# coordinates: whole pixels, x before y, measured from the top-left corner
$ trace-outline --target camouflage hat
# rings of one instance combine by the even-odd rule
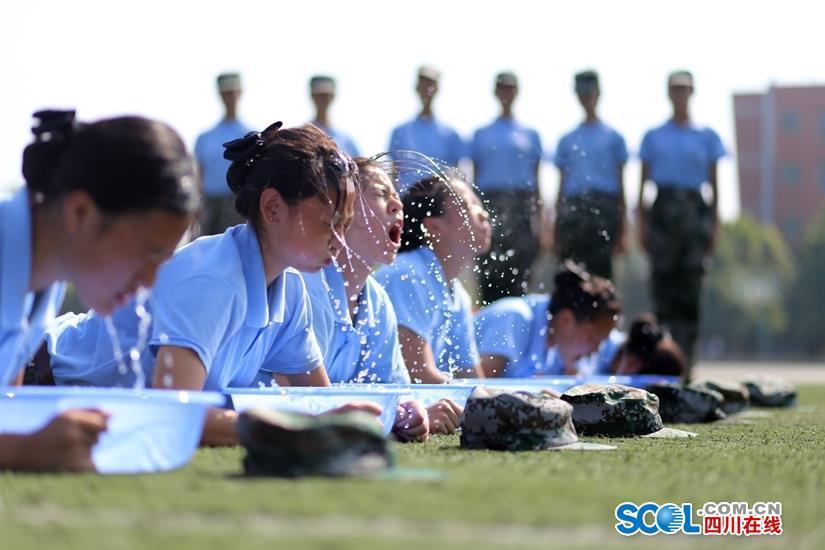
[[[320,476],[340,476],[371,473],[387,469],[392,465],[393,459],[389,449],[388,442],[374,416],[363,412],[353,412],[315,416],[283,411],[252,409],[240,414],[236,429],[240,442],[248,451],[243,463],[245,475],[266,475],[283,477]]]
[[[659,412],[659,401],[657,397],[643,389],[616,384],[583,384],[567,390],[560,398],[573,405],[573,421],[577,430],[584,435],[599,435],[615,437],[633,436],[654,437],[689,437],[697,434],[664,427]]]
[[[724,419],[728,415],[721,409],[725,399],[718,391],[678,384],[652,384],[647,387],[648,391],[656,395],[659,399],[659,411],[663,421],[677,423],[696,423],[711,422]]]
[[[723,398],[722,409],[728,416],[741,411],[747,407],[749,403],[749,392],[746,386],[740,383],[710,379],[706,379],[690,383],[691,388],[718,392]]]
[[[743,383],[750,392],[750,405],[760,407],[789,407],[796,404],[797,396],[796,390],[786,382],[780,378],[771,376],[760,376],[745,380]]]
[[[461,421],[460,443],[462,448],[514,451],[559,450],[614,450],[612,446],[580,442],[571,419],[572,407],[559,399],[550,396],[520,391],[511,393],[503,390],[476,387],[467,401]]]

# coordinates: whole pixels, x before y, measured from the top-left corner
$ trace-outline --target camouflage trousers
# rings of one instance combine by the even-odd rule
[[[656,316],[670,331],[674,339],[686,354],[689,369],[693,363],[694,349],[698,334],[702,285],[715,224],[713,213],[698,191],[668,186],[659,186],[657,197],[646,217],[648,249],[652,272],[650,282]]]
[[[539,203],[537,193],[530,191],[490,191],[484,193],[485,205],[490,213],[493,226],[491,249],[489,253],[476,259],[478,284],[482,300],[486,304],[503,297],[524,295],[529,281],[531,268],[538,254],[538,207]]]
[[[590,273],[607,278],[612,278],[612,255],[621,227],[621,215],[619,199],[616,194],[604,192],[588,192],[581,194],[562,198],[557,215],[555,237],[560,262],[569,259],[584,264]]]
[[[223,233],[227,228],[244,222],[243,218],[235,209],[235,199],[234,195],[222,197],[205,197],[201,214],[199,218],[200,236],[214,235]]]

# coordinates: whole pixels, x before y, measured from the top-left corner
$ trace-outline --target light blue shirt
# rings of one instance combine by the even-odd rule
[[[535,191],[537,187],[537,169],[542,156],[542,148],[538,132],[523,125],[514,119],[499,117],[491,124],[476,131],[470,145],[470,154],[476,169],[474,176],[475,183],[481,191],[500,191],[504,190]]]
[[[725,149],[719,137],[712,129],[699,127],[692,124],[680,125],[671,120],[659,127],[648,131],[643,138],[639,153],[640,158],[649,168],[649,178],[658,184],[694,189],[698,189],[702,183],[709,181],[711,165],[725,155]]]
[[[458,133],[452,128],[438,121],[434,118],[425,118],[418,116],[411,121],[395,128],[392,132],[388,151],[399,164],[399,191],[403,193],[407,186],[422,178],[432,175],[427,169],[427,161],[416,156],[393,153],[399,151],[413,151],[424,154],[434,160],[443,162],[451,166],[458,166],[459,161],[464,155],[464,144]],[[418,167],[419,163],[424,163],[425,167]]]
[[[521,297],[510,297],[499,299],[478,311],[474,319],[476,340],[480,354],[504,357],[508,361],[502,376],[510,378],[521,378],[539,375],[564,375],[564,364],[555,347],[547,347],[547,334],[550,318],[549,311],[551,300],[548,294],[530,294]]]
[[[334,265],[316,273],[302,273],[311,300],[313,329],[324,357],[324,363],[331,382],[336,383],[362,382],[367,383],[409,383],[410,379],[399,345],[396,314],[388,295],[372,276],[368,277],[360,294],[354,324],[348,308],[347,289],[341,271]]]
[[[601,191],[615,194],[619,193],[619,173],[628,158],[628,154],[624,139],[618,132],[600,121],[593,123],[582,123],[575,129],[561,138],[555,156],[555,162],[563,177],[562,196],[571,196],[590,191]]]
[[[322,364],[322,356],[311,327],[311,311],[304,282],[297,270],[287,269],[267,288],[262,256],[254,231],[247,224],[240,224],[219,235],[200,238],[179,250],[160,270],[147,308],[152,316],[148,349],[140,357],[147,381],[151,383],[155,366],[154,355],[159,347],[165,345],[186,348],[195,352],[206,369],[205,390],[219,391],[229,386],[242,387],[252,386],[259,371],[289,375],[311,371]],[[49,332],[48,341],[56,383],[66,385],[131,386],[135,379],[131,373],[121,374],[104,321],[91,311],[88,315],[61,318],[58,326]],[[137,342],[138,323],[134,300],[117,311],[113,318],[124,354]]]
[[[359,150],[353,139],[347,134],[335,128],[323,126],[315,122],[314,125],[326,133],[336,144],[340,150],[352,157],[360,156]]]
[[[407,328],[431,345],[437,368],[448,373],[455,370],[472,371],[480,361],[473,332],[472,310],[471,299],[461,283],[456,279],[451,282],[446,280],[441,264],[432,250],[425,246],[399,254],[393,265],[381,267],[375,274],[375,278],[386,290],[396,311],[399,325]]]
[[[39,348],[46,328],[59,312],[65,292],[65,285],[61,283],[53,284],[36,294],[29,291],[33,257],[32,224],[28,190],[24,187],[8,198],[0,199],[0,386],[11,383]]]
[[[208,197],[222,197],[232,195],[226,180],[227,171],[232,162],[223,158],[224,149],[223,144],[232,140],[240,138],[252,130],[238,120],[227,121],[223,120],[213,128],[203,133],[197,138],[194,151],[198,163],[202,171],[203,193]]]
[[[612,374],[611,367],[618,351],[625,342],[627,338],[627,334],[617,329],[613,329],[605,340],[601,342],[596,352],[589,356],[580,359],[577,363],[577,372],[580,376],[601,375]]]

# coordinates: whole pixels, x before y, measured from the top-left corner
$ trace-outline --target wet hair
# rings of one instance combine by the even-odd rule
[[[549,312],[552,316],[564,309],[570,309],[578,322],[593,322],[608,317],[614,317],[621,313],[621,309],[614,286],[610,280],[591,275],[579,265],[567,259],[554,278],[554,290],[552,296]]]
[[[117,117],[90,123],[81,123],[75,120],[75,111],[48,110],[33,113],[37,123],[32,129],[35,139],[23,152],[22,171],[29,191],[35,204],[54,203],[72,191],[85,191],[104,214],[115,215],[160,209],[186,215],[195,213],[200,205],[200,195],[195,174],[194,163],[179,135],[167,124],[136,116]]]
[[[272,188],[277,190],[287,205],[292,206],[304,200],[319,196],[333,204],[335,214],[341,214],[342,219],[348,220],[352,218],[354,198],[353,179],[357,178],[357,167],[349,156],[339,151],[335,143],[322,131],[311,125],[283,129],[281,122],[277,122],[260,132],[250,132],[245,137],[224,144],[224,157],[232,162],[227,172],[227,184],[235,195],[235,207],[238,213],[247,219],[254,227],[258,226],[260,214],[260,197],[265,189]]]
[[[686,360],[684,355],[678,344],[671,338],[666,329],[659,324],[651,315],[638,317],[632,324],[628,334],[628,338],[617,353],[617,357],[626,354],[634,355],[640,359],[642,367],[638,374],[649,374],[681,376],[685,370]]]
[[[442,217],[445,213],[444,205],[446,198],[453,192],[446,178],[438,176],[430,176],[414,183],[404,195],[402,199],[404,212],[404,224],[401,242],[400,252],[414,250],[427,245],[426,231],[423,225],[425,219],[431,217]]]

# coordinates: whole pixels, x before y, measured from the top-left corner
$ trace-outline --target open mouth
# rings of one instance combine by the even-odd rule
[[[402,229],[399,224],[393,224],[390,228],[388,233],[390,241],[394,244],[400,246],[401,242]]]

